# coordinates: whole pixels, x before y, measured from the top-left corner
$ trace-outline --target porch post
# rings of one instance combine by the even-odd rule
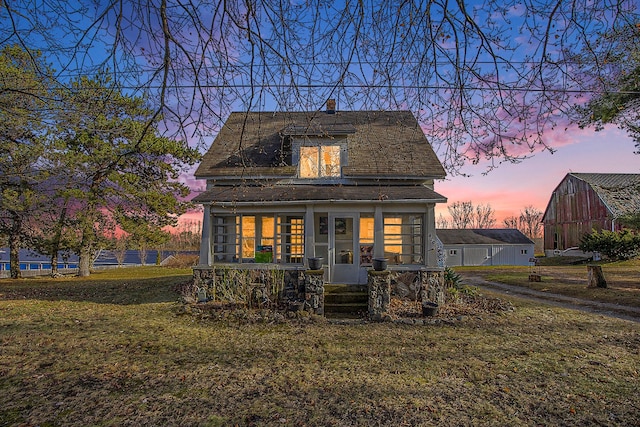
[[[304,255],[306,258],[315,257],[315,237],[314,214],[314,205],[306,205],[305,217],[304,222],[305,251]]]
[[[199,265],[211,266],[213,258],[212,254],[211,245],[211,209],[210,205],[204,205],[204,213],[202,227],[202,235],[200,248],[199,261]]]
[[[375,206],[374,215],[374,249],[373,258],[384,258],[384,226],[382,208],[381,206]]]
[[[438,257],[436,239],[435,216],[435,205],[427,205],[426,214],[426,228],[424,231],[425,235],[425,239],[423,250],[425,255],[424,258],[425,265],[430,266],[438,266]]]

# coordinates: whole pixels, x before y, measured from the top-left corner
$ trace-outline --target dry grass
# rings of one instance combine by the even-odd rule
[[[0,425],[82,426],[91,425],[325,425],[329,426],[418,425],[523,425],[638,425],[640,421],[640,339],[637,323],[514,301],[515,311],[478,314],[450,324],[415,326],[390,323],[341,325],[325,322],[222,322],[191,315],[178,315],[174,286],[186,280],[189,270],[140,269],[101,273],[90,279],[0,281]]]
[[[493,267],[456,267],[455,270],[459,272],[481,276],[485,279],[552,293],[590,300],[631,306],[640,308],[640,260],[606,263],[601,264],[608,288],[589,288],[587,280],[587,269],[586,265],[566,266],[541,266],[535,268],[542,276],[542,282],[529,282],[528,277],[531,269],[527,267],[499,266]]]

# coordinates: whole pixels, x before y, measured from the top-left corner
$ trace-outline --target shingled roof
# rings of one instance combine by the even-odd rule
[[[334,137],[338,135],[346,137],[348,142],[348,165],[343,168],[343,177],[408,177],[443,178],[446,173],[413,114],[409,111],[341,111],[334,114],[319,111],[315,112],[232,112],[209,150],[204,156],[195,174],[198,179],[222,176],[255,175],[295,176],[296,168],[292,167],[289,136],[294,135],[321,136]]]
[[[535,244],[530,239],[517,229],[437,229],[436,233],[441,242],[445,245],[460,244]]]
[[[446,202],[446,198],[427,187],[419,185],[413,186],[374,186],[352,185],[348,186],[334,185],[316,185],[312,187],[307,185],[288,185],[286,186],[217,186],[199,195],[192,200],[196,202],[211,202],[227,204],[266,202],[276,202],[327,201],[408,201],[417,200],[437,203]]]
[[[640,174],[616,173],[571,173],[570,175],[589,184],[609,210],[614,218],[629,214],[640,212]]]

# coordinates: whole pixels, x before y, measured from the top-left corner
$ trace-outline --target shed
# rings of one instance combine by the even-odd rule
[[[437,235],[443,247],[445,264],[447,266],[513,265],[529,265],[530,258],[534,257],[534,242],[517,229],[437,229]]]

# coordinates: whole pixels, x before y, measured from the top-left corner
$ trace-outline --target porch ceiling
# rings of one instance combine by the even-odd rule
[[[286,186],[219,186],[205,192],[192,199],[197,203],[259,203],[270,202],[274,203],[283,202],[330,201],[369,201],[373,202],[386,201],[421,201],[435,203],[444,203],[448,199],[425,186],[402,186],[320,185],[290,185]]]

